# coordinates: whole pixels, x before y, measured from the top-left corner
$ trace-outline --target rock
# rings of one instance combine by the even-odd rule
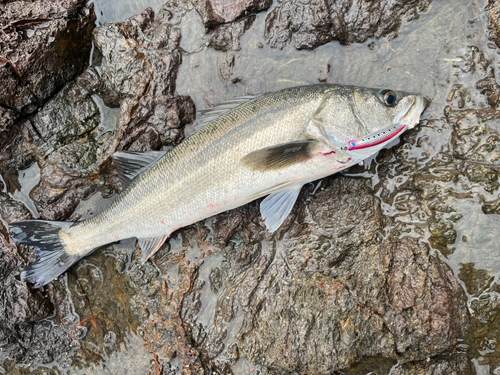
[[[117,150],[143,151],[160,148],[163,145],[175,146],[184,138],[184,133],[183,129],[185,125],[192,122],[195,117],[195,111],[194,104],[189,96],[158,96],[144,96],[132,105],[122,106],[123,111],[121,113],[118,122],[117,131],[115,134],[115,142],[118,142]],[[126,111],[130,108],[130,112]]]
[[[3,32],[0,42],[0,80],[4,83],[0,89],[0,105],[15,110],[24,115],[32,113],[53,95],[57,90],[84,70],[88,63],[90,54],[92,33],[94,27],[95,17],[92,4],[88,9],[84,0],[70,0],[65,2],[55,1],[15,1],[0,4],[0,26]]]
[[[490,32],[489,36],[489,40],[493,41],[496,46],[500,48],[500,5],[498,0],[489,0],[485,10],[488,11],[488,24]]]
[[[412,18],[418,17],[418,12],[426,9],[430,2],[426,0],[413,0],[393,3],[388,0],[364,1],[333,0],[316,2],[296,0],[285,0],[269,13],[266,19],[264,35],[271,47],[283,49],[294,37],[294,48],[299,49],[313,49],[332,40],[338,40],[341,44],[363,43],[370,38],[380,38],[394,33],[401,27],[401,18],[408,18],[407,14],[412,14]]]
[[[6,107],[4,109],[12,108],[16,111],[10,112],[10,121],[21,113],[28,114],[34,112],[38,106],[37,100],[33,93],[21,82],[19,77],[21,73],[17,72],[17,68],[13,67],[13,63],[9,62],[3,55],[0,59],[0,80],[3,82],[0,94],[0,104]]]
[[[255,20],[255,15],[247,17],[240,20],[227,24],[220,25],[213,30],[209,32],[209,46],[217,50],[226,51],[236,51],[240,50],[240,38],[251,26]]]
[[[225,83],[238,83],[241,79],[235,71],[235,66],[237,57],[235,53],[231,51],[223,55],[218,58],[218,65],[220,77]]]
[[[453,346],[465,333],[469,323],[465,294],[447,265],[434,257],[428,257],[428,247],[412,239],[381,238],[381,228],[392,228],[391,220],[380,215],[380,208],[363,181],[331,177],[322,183],[325,189],[310,199],[302,193],[295,217],[295,222],[279,241],[279,235],[268,237],[262,227],[248,222],[232,237],[242,242],[236,248],[225,252],[226,259],[217,267],[222,278],[218,283],[219,295],[213,323],[202,346],[205,357],[212,359],[225,356],[225,343],[231,343],[236,337],[240,354],[254,362],[277,370],[327,374],[349,367],[364,358],[378,356],[403,362],[421,360],[442,352]],[[184,321],[195,331],[197,310],[191,311],[197,304],[185,304],[183,308]],[[310,217],[307,224],[298,224],[305,215]],[[239,326],[237,335],[227,336],[228,332],[234,332],[235,325]],[[183,298],[190,299],[194,290]]]
[[[11,198],[8,194],[0,192],[0,216],[8,225],[9,223],[24,220],[28,220],[32,218],[30,211],[20,202]]]
[[[32,122],[37,133],[43,142],[39,147],[39,156],[44,157],[51,153],[54,150],[83,135],[88,133],[96,128],[100,122],[100,112],[90,93],[75,83],[71,83],[66,86],[34,116]]]
[[[22,323],[38,320],[48,317],[52,311],[52,307],[48,299],[46,299],[41,291],[31,289],[24,283],[20,281],[18,277],[22,263],[15,244],[9,236],[7,227],[0,221],[0,290],[4,291],[0,294],[0,327],[5,335],[11,334],[16,331],[18,325]],[[13,221],[17,219],[30,219],[32,216],[27,213],[20,217],[18,213],[7,212],[4,207],[2,214],[2,218],[7,217]],[[17,203],[2,195],[3,206],[11,205],[11,207]]]
[[[19,117],[20,117],[18,113],[16,111],[0,106],[0,133],[1,133],[14,124]]]
[[[43,219],[52,220],[61,220],[68,217],[81,200],[87,198],[96,190],[96,186],[103,183],[97,177],[97,169],[96,164],[103,152],[93,137],[88,135],[98,126],[100,119],[100,112],[90,93],[75,83],[71,83],[66,86],[37,113],[32,119],[33,129],[27,124],[25,134],[23,138],[25,147],[29,144],[39,159],[40,173],[40,183],[31,191],[30,195]]]
[[[208,36],[208,45],[216,50],[225,51],[236,51],[240,50],[240,38],[252,25],[256,18],[253,13],[268,9],[273,2],[269,0],[244,0],[238,1],[216,0],[204,0],[197,3],[198,11],[206,28]]]
[[[30,192],[30,196],[42,218],[46,220],[62,220],[69,217],[81,200],[87,198],[96,191],[99,182],[97,174],[97,161],[102,151],[92,137],[85,137],[64,146],[53,152],[45,159],[41,161],[40,170],[40,183]]]
[[[179,65],[181,61],[181,56],[177,48],[180,42],[180,32],[178,28],[172,26],[162,19],[154,20],[154,12],[149,8],[138,15],[121,22],[103,25],[95,30],[94,39],[96,44],[103,56],[99,89],[100,95],[107,106],[114,107],[120,106],[120,100],[147,95],[172,95],[175,91],[175,82]]]
[[[437,375],[441,374],[454,375],[471,375],[476,374],[476,370],[465,354],[455,354],[451,356],[445,356],[432,361],[427,360],[414,363],[409,363],[394,367],[391,372],[391,375],[418,375],[422,374],[429,375]]]
[[[203,0],[198,3],[198,11],[206,28],[211,28],[218,25],[232,22],[253,12],[257,12],[268,9],[272,5],[272,0],[241,0],[237,1],[225,0]]]

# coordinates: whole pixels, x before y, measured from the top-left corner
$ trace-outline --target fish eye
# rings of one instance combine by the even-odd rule
[[[383,94],[383,101],[386,106],[391,107],[396,103],[397,96],[396,95],[393,91],[388,91],[384,93]]]

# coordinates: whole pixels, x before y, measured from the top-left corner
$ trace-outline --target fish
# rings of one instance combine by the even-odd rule
[[[303,185],[341,171],[373,155],[406,131],[416,126],[429,101],[421,95],[388,89],[368,88],[330,84],[318,84],[289,88],[261,95],[241,97],[206,110],[201,121],[203,127],[170,151],[129,152],[119,151],[113,156],[124,189],[107,209],[91,218],[78,222],[60,222],[40,220],[19,221],[10,224],[10,233],[15,243],[35,247],[37,259],[22,271],[21,280],[40,288],[67,270],[72,264],[101,246],[128,238],[137,238],[142,254],[142,262],[146,262],[164,243],[173,231],[225,211],[230,210],[266,196],[260,203],[260,212],[265,225],[270,232],[276,231],[290,213]]]

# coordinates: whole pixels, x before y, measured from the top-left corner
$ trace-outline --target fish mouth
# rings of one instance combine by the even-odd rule
[[[379,145],[387,143],[407,129],[412,129],[420,120],[420,115],[429,104],[429,100],[421,96],[416,95],[413,102],[396,115],[394,119],[394,124],[380,131],[375,132],[357,140],[352,140],[342,149],[345,151],[352,151],[370,148]]]
[[[429,106],[430,102],[429,100],[421,96],[417,95],[412,103],[395,116],[394,120],[394,124],[402,124],[411,129],[415,127],[419,123],[421,114],[425,108]]]
[[[415,125],[419,123],[421,114],[430,103],[428,99],[415,94],[413,103],[410,104],[394,117],[394,124],[384,129],[365,136],[357,140],[352,140],[340,147],[343,152],[360,150],[358,152],[366,153],[368,149],[378,145],[382,145],[387,143],[392,139],[402,134],[407,129],[412,129]]]

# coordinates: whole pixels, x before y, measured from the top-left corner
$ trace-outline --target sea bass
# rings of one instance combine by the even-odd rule
[[[232,102],[227,102],[206,112],[205,126],[169,152],[152,151],[143,153],[121,152],[115,154],[114,161],[126,188],[105,211],[83,222],[54,222],[39,220],[22,221],[10,224],[12,237],[16,243],[32,246],[37,250],[36,261],[24,269],[21,275],[22,281],[35,283],[35,287],[43,286],[62,273],[78,260],[103,245],[131,237],[138,238],[144,262],[159,249],[173,231],[211,216],[243,205],[266,195],[260,206],[261,214],[266,226],[271,232],[278,229],[290,212],[303,185],[345,169],[375,154],[389,142],[417,124],[428,100],[419,95],[386,89],[376,89],[328,84],[319,84],[290,88],[254,97],[242,97]]]

